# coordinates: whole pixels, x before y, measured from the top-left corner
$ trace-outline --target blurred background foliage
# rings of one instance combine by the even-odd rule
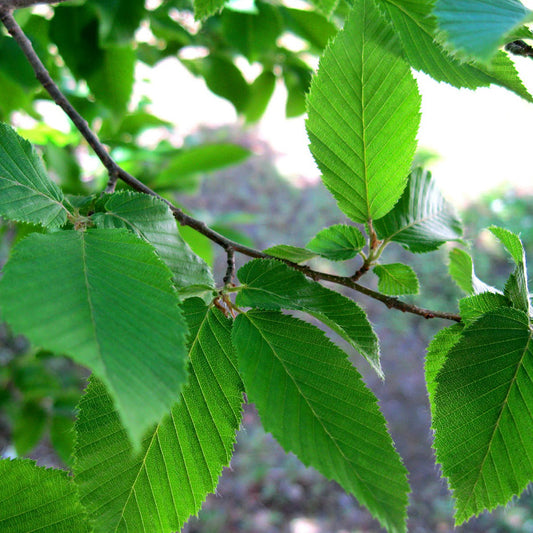
[[[323,227],[339,222],[347,223],[324,186],[304,181],[297,187],[280,176],[274,164],[276,153],[255,135],[254,125],[261,118],[278,84],[286,86],[285,116],[294,117],[305,113],[305,97],[318,56],[341,24],[348,5],[341,0],[329,18],[303,1],[299,9],[279,2],[231,0],[224,11],[201,24],[194,20],[192,5],[188,0],[73,0],[57,7],[18,10],[15,16],[59,86],[109,148],[116,161],[130,173],[227,237],[261,249],[277,244],[304,245]],[[377,523],[339,488],[285,453],[262,429],[252,406],[246,408],[244,429],[239,433],[236,456],[222,477],[217,496],[211,496],[200,514],[185,527],[189,533],[220,531],[254,533],[318,533],[378,531]],[[355,353],[352,358],[380,399],[391,430],[411,475],[410,532],[451,532],[453,504],[434,464],[423,370],[424,347],[441,324],[386,309],[382,304],[357,296],[369,312],[381,339],[386,382],[382,384]],[[75,409],[84,385],[86,371],[63,358],[37,350],[2,326],[0,332],[0,452],[4,456],[31,456],[43,464],[69,467]],[[108,176],[77,131],[62,120],[11,38],[0,32],[0,120],[11,123],[40,150],[51,175],[67,194],[83,196],[102,191]],[[238,124],[221,128],[201,127],[183,139],[175,135],[175,125],[151,112],[150,95],[136,90],[140,63],[144,74],[169,57],[179,60],[189,72],[203,80],[211,92],[231,102],[239,116]],[[463,211],[467,240],[472,247],[478,275],[491,284],[502,285],[510,269],[508,261],[483,228],[494,223],[520,233],[527,250],[533,245],[533,200],[510,190],[497,190]],[[410,262],[421,279],[421,295],[409,299],[428,308],[454,311],[460,294],[447,275],[447,248],[425,256],[410,256]],[[516,505],[472,521],[458,531],[493,532],[533,532],[533,498],[525,497]],[[225,258],[202,236],[187,228],[181,228],[185,240],[213,267],[218,281],[223,277]],[[34,229],[21,224],[0,223],[0,262],[4,263],[13,244]],[[313,266],[326,270],[355,268],[355,264],[339,265],[315,258]],[[400,246],[390,246],[386,251],[389,263],[407,259]],[[169,105],[180,96],[180,87],[169,87]],[[433,154],[420,153],[416,161],[423,165]],[[367,283],[374,287],[377,281],[369,273]],[[320,3],[329,12],[333,6]]]

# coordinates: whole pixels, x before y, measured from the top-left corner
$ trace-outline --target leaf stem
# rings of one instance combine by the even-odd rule
[[[457,314],[428,310],[385,295],[361,285],[352,277],[340,276],[314,270],[307,266],[276,258],[256,249],[242,245],[225,237],[208,227],[204,222],[191,217],[124,170],[112,159],[106,148],[89,126],[60,90],[37,55],[30,41],[12,15],[12,10],[18,7],[25,7],[39,3],[57,3],[64,0],[39,2],[31,0],[0,0],[0,20],[25,55],[33,69],[36,77],[55,102],[69,117],[103,164],[110,176],[106,191],[112,193],[118,178],[137,191],[156,197],[168,205],[174,217],[180,224],[191,227],[224,249],[228,257],[228,264],[223,283],[228,284],[234,276],[234,253],[238,252],[249,257],[280,260],[292,268],[301,272],[315,281],[326,281],[347,287],[383,303],[388,307],[427,318],[439,318],[460,322],[462,318]],[[373,250],[380,244],[369,220],[369,231],[371,239],[369,255],[365,262],[373,259]]]

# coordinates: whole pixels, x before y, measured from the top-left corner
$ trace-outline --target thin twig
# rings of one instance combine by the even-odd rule
[[[228,253],[228,268],[223,282],[231,281],[234,270],[233,259],[235,251],[252,258],[275,259],[280,260],[256,249],[245,246],[226,238],[210,228],[203,222],[188,215],[117,165],[99,139],[83,118],[70,103],[57,86],[35,52],[31,43],[13,17],[11,11],[15,3],[20,7],[31,0],[14,0],[10,3],[0,0],[0,20],[26,56],[43,88],[48,92],[54,101],[69,117],[108,171],[110,179],[107,189],[113,191],[116,180],[120,179],[135,190],[158,198],[167,204],[176,220],[182,225],[189,226],[223,248]],[[460,322],[461,318],[457,314],[428,310],[379,293],[359,284],[353,278],[340,276],[314,270],[309,267],[285,260],[281,260],[290,267],[301,272],[315,281],[321,280],[347,287],[382,302],[388,307],[428,318],[440,318]]]
[[[533,57],[533,47],[529,45],[525,42],[521,40],[516,40],[505,45],[505,49],[511,53],[515,55],[526,57]]]
[[[231,247],[226,248],[227,260],[227,266],[225,275],[223,279],[224,287],[233,283],[235,271],[235,253],[233,247],[229,246]]]
[[[34,6],[38,4],[55,4],[62,3],[68,0],[0,0],[0,7],[6,7],[9,9],[15,9],[29,7]]]

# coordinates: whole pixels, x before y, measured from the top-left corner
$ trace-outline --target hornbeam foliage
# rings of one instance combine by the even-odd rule
[[[37,120],[45,88],[74,121],[77,129],[67,134],[41,124],[32,133],[44,156],[7,124],[0,123],[0,205],[2,250],[13,244],[0,279],[0,313],[11,329],[51,356],[67,356],[91,374],[76,415],[72,472],[44,468],[26,459],[0,459],[0,531],[171,533],[180,530],[216,487],[224,466],[229,466],[245,400],[256,404],[264,427],[286,449],[349,492],[388,532],[406,533],[409,514],[407,472],[376,398],[358,370],[361,355],[383,379],[379,341],[363,305],[353,299],[361,293],[392,309],[447,321],[428,346],[425,369],[437,461],[454,494],[457,524],[518,497],[533,480],[533,343],[526,252],[519,236],[503,228],[490,227],[513,264],[503,287],[493,287],[477,278],[459,218],[424,168],[412,168],[420,116],[420,98],[413,68],[456,87],[474,88],[497,84],[532,102],[503,44],[528,55],[528,48],[530,12],[517,0],[354,0],[351,4],[320,0],[302,9],[256,0],[251,4],[213,0],[163,2],[154,9],[141,0],[93,1],[16,15],[22,30],[1,1],[0,16],[13,38],[0,35],[0,119],[29,114]],[[169,130],[170,123],[150,114],[145,100],[131,101],[136,60],[149,68],[170,56],[178,59],[214,93],[232,103],[244,124],[260,120],[278,82],[287,88],[286,116],[307,115],[311,151],[346,223],[323,228],[306,244],[279,243],[261,252],[228,239],[173,204],[173,193],[198,186],[197,175],[244,160],[251,151],[229,143],[174,149],[166,139],[153,147],[139,146],[147,129]],[[449,246],[449,280],[465,293],[456,310],[428,310],[418,293],[424,286],[409,263],[409,253],[430,253]],[[22,420],[14,433],[16,451],[28,451],[51,418],[51,441],[57,444],[60,399],[48,397],[62,386],[45,384],[43,406],[30,400],[17,411]],[[86,151],[85,138],[112,175],[107,187],[98,171],[82,171],[76,159]],[[195,253],[207,244],[218,244],[225,253],[226,273],[216,273]],[[21,42],[33,65],[39,62],[18,31],[26,33],[43,62],[37,80],[17,43]],[[253,82],[240,71],[243,56],[258,69]],[[386,262],[388,247],[404,248],[402,263]],[[304,43],[297,52],[284,45],[288,32]],[[252,258],[235,273],[235,255]],[[316,74],[309,65],[310,54],[321,55]],[[148,27],[154,39],[134,41]],[[86,130],[93,125],[107,145]],[[68,88],[66,96],[58,97],[59,86]],[[190,49],[203,52],[190,60]]]

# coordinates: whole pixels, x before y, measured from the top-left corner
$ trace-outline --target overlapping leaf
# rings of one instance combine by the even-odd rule
[[[394,206],[403,191],[416,146],[416,135],[419,123],[420,95],[407,63],[403,60],[399,43],[392,29],[380,15],[372,0],[362,0],[356,3],[345,24],[321,59],[318,72],[312,83],[308,100],[308,112],[307,129],[310,140],[310,149],[323,175],[322,179],[336,199],[340,209],[354,221],[361,222],[382,217]]]
[[[306,246],[310,250],[326,258],[336,261],[341,261],[353,258],[362,250],[366,243],[364,236],[359,229],[353,226],[339,224],[322,229]]]
[[[431,177],[430,173],[417,168],[410,176],[408,184],[402,196],[392,211],[382,218],[374,222],[374,228],[380,238],[400,243],[406,248],[415,253],[427,252],[435,250],[446,241],[455,241],[460,240],[462,233],[461,223],[451,205],[444,199]]]
[[[484,315],[464,330],[461,340],[451,349],[437,378],[437,386],[434,398],[433,426],[436,431],[435,442],[437,458],[449,480],[456,502],[456,523],[461,523],[486,509],[491,510],[497,506],[506,504],[513,496],[522,492],[533,478],[533,369],[533,345],[528,316],[519,310],[502,308]]]
[[[462,62],[451,57],[435,39],[437,28],[436,20],[432,13],[434,0],[376,0],[378,5],[393,25],[401,40],[404,52],[409,62],[415,69],[424,71],[438,81],[444,81],[456,87],[474,88],[496,84],[511,90],[523,98],[531,102],[533,98],[524,86],[519,77],[513,63],[504,51],[500,51],[494,56],[490,64]]]
[[[465,52],[468,56],[485,61],[490,60],[507,35],[524,24],[532,20],[532,13],[518,0],[436,0],[434,12],[440,29],[443,33],[448,47]]]
[[[491,292],[498,293],[497,289],[491,286],[486,284],[476,276],[472,259],[467,252],[459,248],[453,248],[449,254],[449,272],[451,277],[462,290],[468,294],[478,294],[486,292]]]
[[[417,276],[413,269],[407,265],[399,263],[393,263],[391,264],[384,264],[376,265],[373,270],[379,279],[378,284],[378,290],[383,293],[389,295],[394,295],[417,294],[419,290],[419,284]]]
[[[502,307],[511,307],[511,302],[504,294],[493,292],[485,292],[464,298],[460,300],[459,305],[462,321],[466,324],[470,323],[488,312],[496,310]]]
[[[252,260],[238,271],[238,277],[243,286],[236,298],[236,304],[243,307],[247,306],[273,310],[288,309],[303,311],[317,318],[342,337],[363,355],[381,377],[382,373],[379,357],[379,346],[377,337],[364,311],[352,300],[315,282],[307,280],[304,275],[275,260]]]
[[[181,314],[171,280],[171,273],[156,255],[152,247],[126,230],[104,229],[83,232],[63,231],[45,235],[32,234],[17,245],[5,269],[0,285],[0,306],[4,319],[19,333],[23,333],[34,343],[54,352],[68,355],[79,363],[92,369],[107,385],[130,438],[137,446],[147,429],[168,411],[186,378],[185,322]]]
[[[214,281],[210,270],[206,263],[193,252],[180,235],[175,220],[166,204],[159,200],[144,194],[127,192],[110,195],[103,203],[104,212],[94,214],[92,218],[99,228],[126,228],[134,231],[141,237],[152,244],[161,258],[171,270],[179,290],[188,288],[192,285],[196,285],[200,289],[214,286]]]
[[[232,323],[216,309],[208,310],[200,299],[190,299],[185,302],[184,309],[190,329],[189,341],[190,375],[188,383],[167,416],[145,437],[140,454],[134,455],[108,393],[99,381],[92,379],[86,394],[81,403],[77,431],[75,479],[80,489],[81,498],[95,524],[95,532],[132,531],[139,533],[169,533],[179,530],[192,514],[196,514],[208,493],[213,492],[223,467],[229,464],[237,430],[241,421],[242,384],[236,367],[237,363],[230,337]]]
[[[275,246],[265,249],[264,252],[274,257],[287,260],[296,263],[300,263],[308,260],[313,258],[317,256],[317,254],[305,248],[298,247],[289,245],[275,245]]]
[[[405,524],[408,487],[405,470],[388,434],[385,421],[378,408],[376,398],[364,384],[358,372],[350,365],[345,354],[327,339],[323,333],[312,325],[278,312],[254,310],[238,316],[234,325],[233,338],[239,358],[239,363],[248,397],[256,404],[264,427],[274,435],[286,451],[293,451],[304,464],[312,466],[330,479],[335,479],[344,489],[352,494],[391,532],[406,531]]]
[[[48,177],[40,159],[29,142],[17,135],[12,128],[5,124],[0,123],[0,215],[12,220],[41,225],[52,228],[64,225],[67,219],[67,210],[62,203],[64,198],[61,190]]]
[[[39,531],[59,533],[87,533],[91,531],[85,511],[80,503],[77,488],[66,472],[58,469],[49,469],[38,466],[32,461],[19,459],[13,460],[5,459],[0,461],[0,530],[4,533],[17,533]]]

